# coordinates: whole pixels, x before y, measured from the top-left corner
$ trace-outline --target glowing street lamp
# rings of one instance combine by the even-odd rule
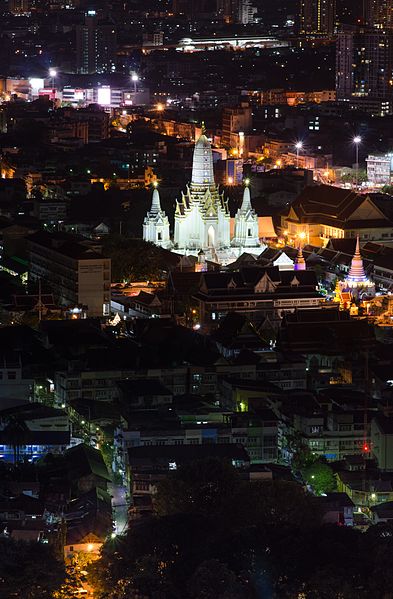
[[[131,77],[131,79],[134,84],[134,94],[136,94],[137,90],[137,84],[139,80],[139,76],[134,72]]]
[[[302,141],[298,141],[295,145],[296,153],[296,168],[299,168],[299,155],[300,151],[303,147],[303,145]]]
[[[359,146],[362,142],[362,138],[360,136],[356,136],[353,138],[353,142],[355,146],[355,150],[356,160],[355,164],[356,178],[356,186],[358,186],[359,165]]]
[[[54,68],[50,68],[49,71],[49,76],[51,79],[51,85],[54,89],[55,79],[57,76],[57,70]]]

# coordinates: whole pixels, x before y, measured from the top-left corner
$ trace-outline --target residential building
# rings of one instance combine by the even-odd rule
[[[29,0],[8,0],[8,9],[11,14],[16,16],[27,15],[29,14],[30,10],[30,4]]]
[[[336,470],[336,474],[338,491],[346,493],[358,508],[371,508],[379,504],[393,501],[393,481],[391,473],[382,473],[371,464],[366,463],[363,457],[359,456],[363,462],[361,467],[355,470],[347,468],[345,465]]]
[[[354,526],[354,519],[353,514],[355,506],[353,502],[346,493],[330,492],[324,496],[319,498],[319,506],[323,513],[323,522],[327,524],[334,524],[340,526]]]
[[[339,32],[336,44],[336,84],[337,100],[349,103],[367,110],[372,106],[367,103],[379,104],[379,113],[382,114],[391,112],[391,104],[393,96],[391,83],[393,64],[393,33],[369,29],[358,29],[352,28]]]
[[[306,35],[315,35],[332,36],[335,30],[336,14],[336,0],[301,0],[300,5],[300,33]]]
[[[353,384],[364,385],[365,359],[364,352],[372,349],[375,345],[375,335],[373,327],[364,319],[358,320],[352,319],[348,312],[340,311],[336,306],[317,309],[297,310],[284,316],[280,331],[278,347],[284,352],[294,352],[305,357],[308,376],[308,384],[314,388],[318,388],[331,385],[337,388],[338,384]]]
[[[238,15],[238,22],[244,25],[248,25],[256,22],[257,9],[252,0],[239,0]]]
[[[0,352],[0,401],[10,399],[13,401],[29,401],[33,395],[34,379],[25,377],[23,372],[21,356],[19,352],[9,350],[4,352]]]
[[[370,508],[374,524],[384,523],[388,523],[390,524],[393,520],[393,501],[386,501],[388,502],[379,503],[378,505],[374,505]]]
[[[130,489],[133,497],[133,507],[131,507],[131,518],[140,518],[142,512],[152,514],[154,497],[159,482],[167,477],[170,472],[193,461],[212,457],[233,465],[241,471],[249,467],[249,457],[246,451],[241,445],[228,443],[218,443],[197,444],[192,443],[188,445],[154,445],[130,448],[127,453],[127,464],[128,477],[132,477],[132,485]],[[151,499],[146,503],[135,500],[142,495],[147,496]]]
[[[379,186],[386,185],[390,185],[392,181],[392,154],[388,154],[384,155],[370,155],[366,158],[367,170],[367,178],[369,182],[373,185]]]
[[[63,233],[47,233],[42,231],[29,236],[28,240],[30,251],[29,266],[29,275],[34,282],[39,280],[49,285],[60,304],[71,308],[82,305],[87,307],[90,316],[106,316],[110,314],[111,261],[103,256],[101,252],[101,246],[89,240]]]
[[[116,36],[116,32],[113,24],[98,21],[95,11],[88,11],[84,24],[76,26],[76,72],[82,74],[114,72],[116,65],[116,51],[117,47]]]
[[[378,467],[383,471],[393,471],[393,418],[384,416],[385,415],[380,414],[373,419],[371,425],[371,446],[372,452],[378,464]]]
[[[382,30],[391,29],[393,26],[393,7],[392,0],[366,0],[365,5],[366,21],[371,27]]]
[[[233,148],[237,151],[239,156],[242,149],[240,146],[242,134],[250,133],[252,129],[252,107],[247,103],[243,102],[240,106],[234,107],[226,107],[223,109],[222,120],[222,144],[230,148]]]

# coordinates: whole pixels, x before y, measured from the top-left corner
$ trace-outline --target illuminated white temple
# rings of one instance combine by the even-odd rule
[[[194,151],[191,183],[186,187],[186,192],[181,194],[181,200],[176,202],[174,238],[174,245],[176,249],[191,251],[200,249],[214,251],[230,248],[230,216],[228,206],[228,202],[215,184],[213,166],[213,160],[210,142],[203,131],[196,143]]]
[[[364,270],[363,261],[360,253],[360,249],[359,236],[357,236],[356,246],[354,255],[351,262],[351,265],[348,276],[346,278],[346,283],[350,288],[359,287],[370,286],[370,281],[368,280]]]
[[[162,209],[158,190],[155,186],[153,193],[151,207],[144,220],[143,227],[143,239],[164,248],[169,249],[172,245],[170,238],[169,221],[165,213]]]
[[[258,217],[254,209],[252,208],[250,191],[247,180],[244,190],[242,204],[235,216],[234,236],[231,243],[233,247],[246,248],[257,248],[261,251],[261,245],[259,239],[259,232]]]
[[[181,194],[181,199],[176,201],[173,246],[174,252],[197,255],[201,249],[206,259],[226,265],[236,260],[244,250],[258,255],[267,247],[259,242],[258,227],[258,216],[252,207],[249,186],[245,187],[242,204],[235,216],[234,235],[231,241],[231,220],[228,205],[228,201],[215,183],[213,165],[213,156],[210,142],[203,129],[201,135],[195,144],[191,182]],[[145,219],[143,229],[143,238],[166,248],[170,248],[168,220],[159,203],[159,195],[156,203],[153,195],[152,207]]]

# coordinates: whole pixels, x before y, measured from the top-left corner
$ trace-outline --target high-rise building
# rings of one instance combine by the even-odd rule
[[[334,33],[336,17],[336,0],[300,0],[300,33],[307,35],[319,35],[330,36]]]
[[[9,0],[8,3],[8,8],[9,12],[16,16],[28,14],[30,6],[29,5],[29,0]]]
[[[88,11],[83,25],[76,26],[76,72],[84,74],[113,72],[116,67],[116,51],[117,47],[116,38],[116,32],[112,24],[98,21],[96,15],[95,11]]]
[[[366,0],[365,9],[365,17],[366,23],[372,27],[379,29],[388,29],[393,28],[393,0]]]
[[[336,55],[336,87],[337,99],[347,101],[354,100],[370,100],[391,101],[393,97],[393,33],[386,32],[369,29],[357,29],[353,28],[339,32],[337,40]]]
[[[224,107],[222,115],[222,143],[229,148],[238,148],[239,144],[239,138],[244,137],[244,133],[249,133],[252,129],[252,110],[250,105],[246,102],[242,102],[240,106],[232,107]]]
[[[227,23],[239,23],[245,25],[247,25],[255,22],[257,13],[256,3],[255,0],[217,0],[216,9],[217,17]]]
[[[238,22],[244,25],[247,25],[255,22],[257,10],[253,3],[253,0],[240,0],[238,7]]]

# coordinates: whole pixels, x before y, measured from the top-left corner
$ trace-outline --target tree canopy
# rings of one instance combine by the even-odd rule
[[[8,599],[12,597],[16,599],[52,599],[52,593],[64,582],[64,565],[56,559],[53,547],[47,544],[17,541],[7,538],[0,538],[0,599]]]
[[[306,467],[302,473],[305,480],[312,488],[317,495],[320,495],[324,493],[331,492],[336,490],[337,485],[333,470],[329,464],[321,460],[317,460]]]
[[[160,248],[151,243],[141,240],[118,235],[111,235],[104,241],[104,254],[110,258],[112,262],[112,280],[118,282],[130,282],[137,281],[156,280],[161,277],[162,261]]]
[[[196,462],[176,471],[158,486],[157,515],[131,526],[126,536],[110,540],[104,547],[101,559],[92,565],[98,599],[131,599],[141,595],[153,599],[214,599],[297,599],[303,596],[307,599],[354,599],[366,599],[374,565],[366,567],[368,557],[363,534],[348,528],[329,525],[322,526],[319,500],[295,482],[269,480],[251,483],[230,465],[213,459]]]

